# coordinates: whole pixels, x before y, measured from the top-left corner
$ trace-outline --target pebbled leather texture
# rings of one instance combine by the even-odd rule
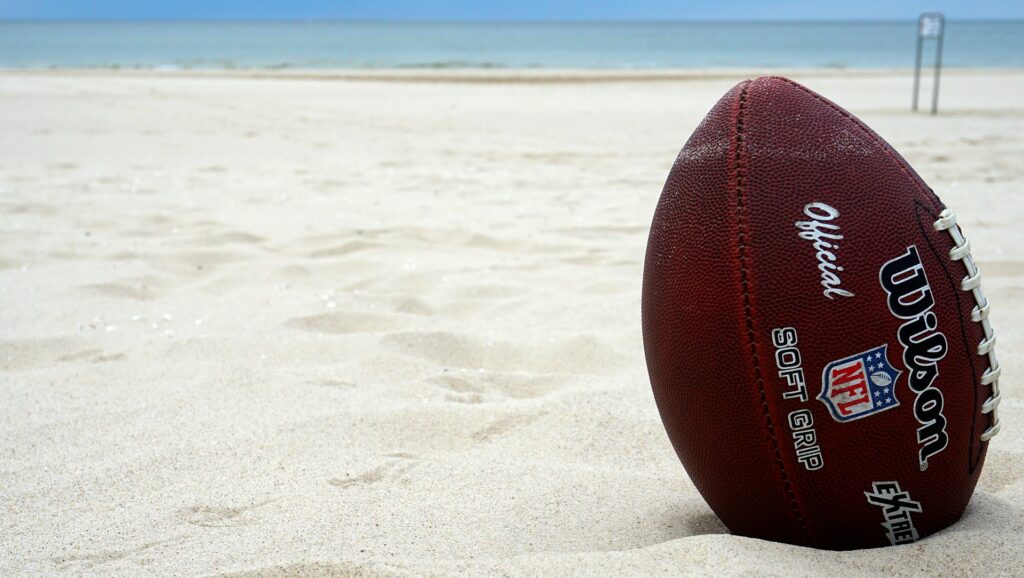
[[[944,528],[959,519],[974,490],[988,446],[978,439],[992,419],[980,409],[991,390],[979,380],[988,363],[975,350],[984,334],[972,320],[973,296],[959,287],[966,270],[961,262],[949,260],[952,237],[931,227],[944,206],[901,156],[855,117],[819,95],[788,79],[767,76],[738,84],[714,106],[677,157],[660,198],[651,227],[644,272],[642,311],[645,352],[655,398],[668,434],[690,478],[722,521],[736,534],[828,549],[864,548],[908,542]],[[891,287],[923,269],[928,286],[902,296],[907,308],[890,308]],[[827,247],[799,234],[818,230],[843,238],[818,237]],[[911,247],[919,259],[920,269],[900,269],[912,261]],[[883,346],[887,369],[877,355],[862,356]],[[937,451],[940,439],[944,420],[945,447]],[[922,313],[928,292],[934,304]],[[884,271],[885,264],[908,256]],[[881,282],[889,273],[890,291]]]

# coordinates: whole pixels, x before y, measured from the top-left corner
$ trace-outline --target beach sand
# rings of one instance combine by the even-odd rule
[[[662,184],[679,149],[708,109],[744,73],[542,73],[206,74],[102,72],[0,72],[0,537],[0,575],[147,575],[670,574],[773,575],[833,574],[1006,575],[1024,573],[1024,291],[1024,201],[1024,71],[949,71],[943,78],[941,115],[910,114],[910,72],[794,72],[792,76],[857,114],[898,149],[959,215],[984,274],[1003,370],[1002,433],[993,441],[975,497],[960,523],[913,546],[839,554],[731,536],[693,487],[668,442],[649,387],[640,329],[641,276],[648,227]]]

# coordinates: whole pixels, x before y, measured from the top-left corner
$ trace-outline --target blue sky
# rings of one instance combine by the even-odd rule
[[[1007,18],[1024,19],[1024,0],[862,0],[855,2],[837,2],[825,0],[706,0],[626,0],[617,2],[598,0],[354,0],[330,2],[319,0],[0,0],[0,19],[43,19],[246,20],[339,19],[386,20],[679,20],[910,19],[925,11],[941,10],[951,19],[984,18]]]

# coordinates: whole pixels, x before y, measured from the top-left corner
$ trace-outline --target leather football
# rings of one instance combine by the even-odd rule
[[[963,514],[982,469],[989,439],[998,432],[998,364],[980,275],[955,216],[896,151],[856,117],[812,91],[786,78],[766,77],[739,83],[714,106],[678,155],[660,197],[650,231],[643,278],[642,315],[645,352],[653,392],[669,438],[693,483],[730,531],[739,535],[828,549],[851,549],[911,543],[951,524]]]

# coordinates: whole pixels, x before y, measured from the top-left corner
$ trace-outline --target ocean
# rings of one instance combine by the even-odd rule
[[[609,68],[613,69],[694,68],[903,68],[913,66],[916,36],[916,20],[893,22],[771,22],[557,23],[527,23],[221,22],[0,22],[0,68],[106,67],[192,69],[309,68]],[[1024,67],[1024,21],[949,21],[942,60],[949,67]]]

